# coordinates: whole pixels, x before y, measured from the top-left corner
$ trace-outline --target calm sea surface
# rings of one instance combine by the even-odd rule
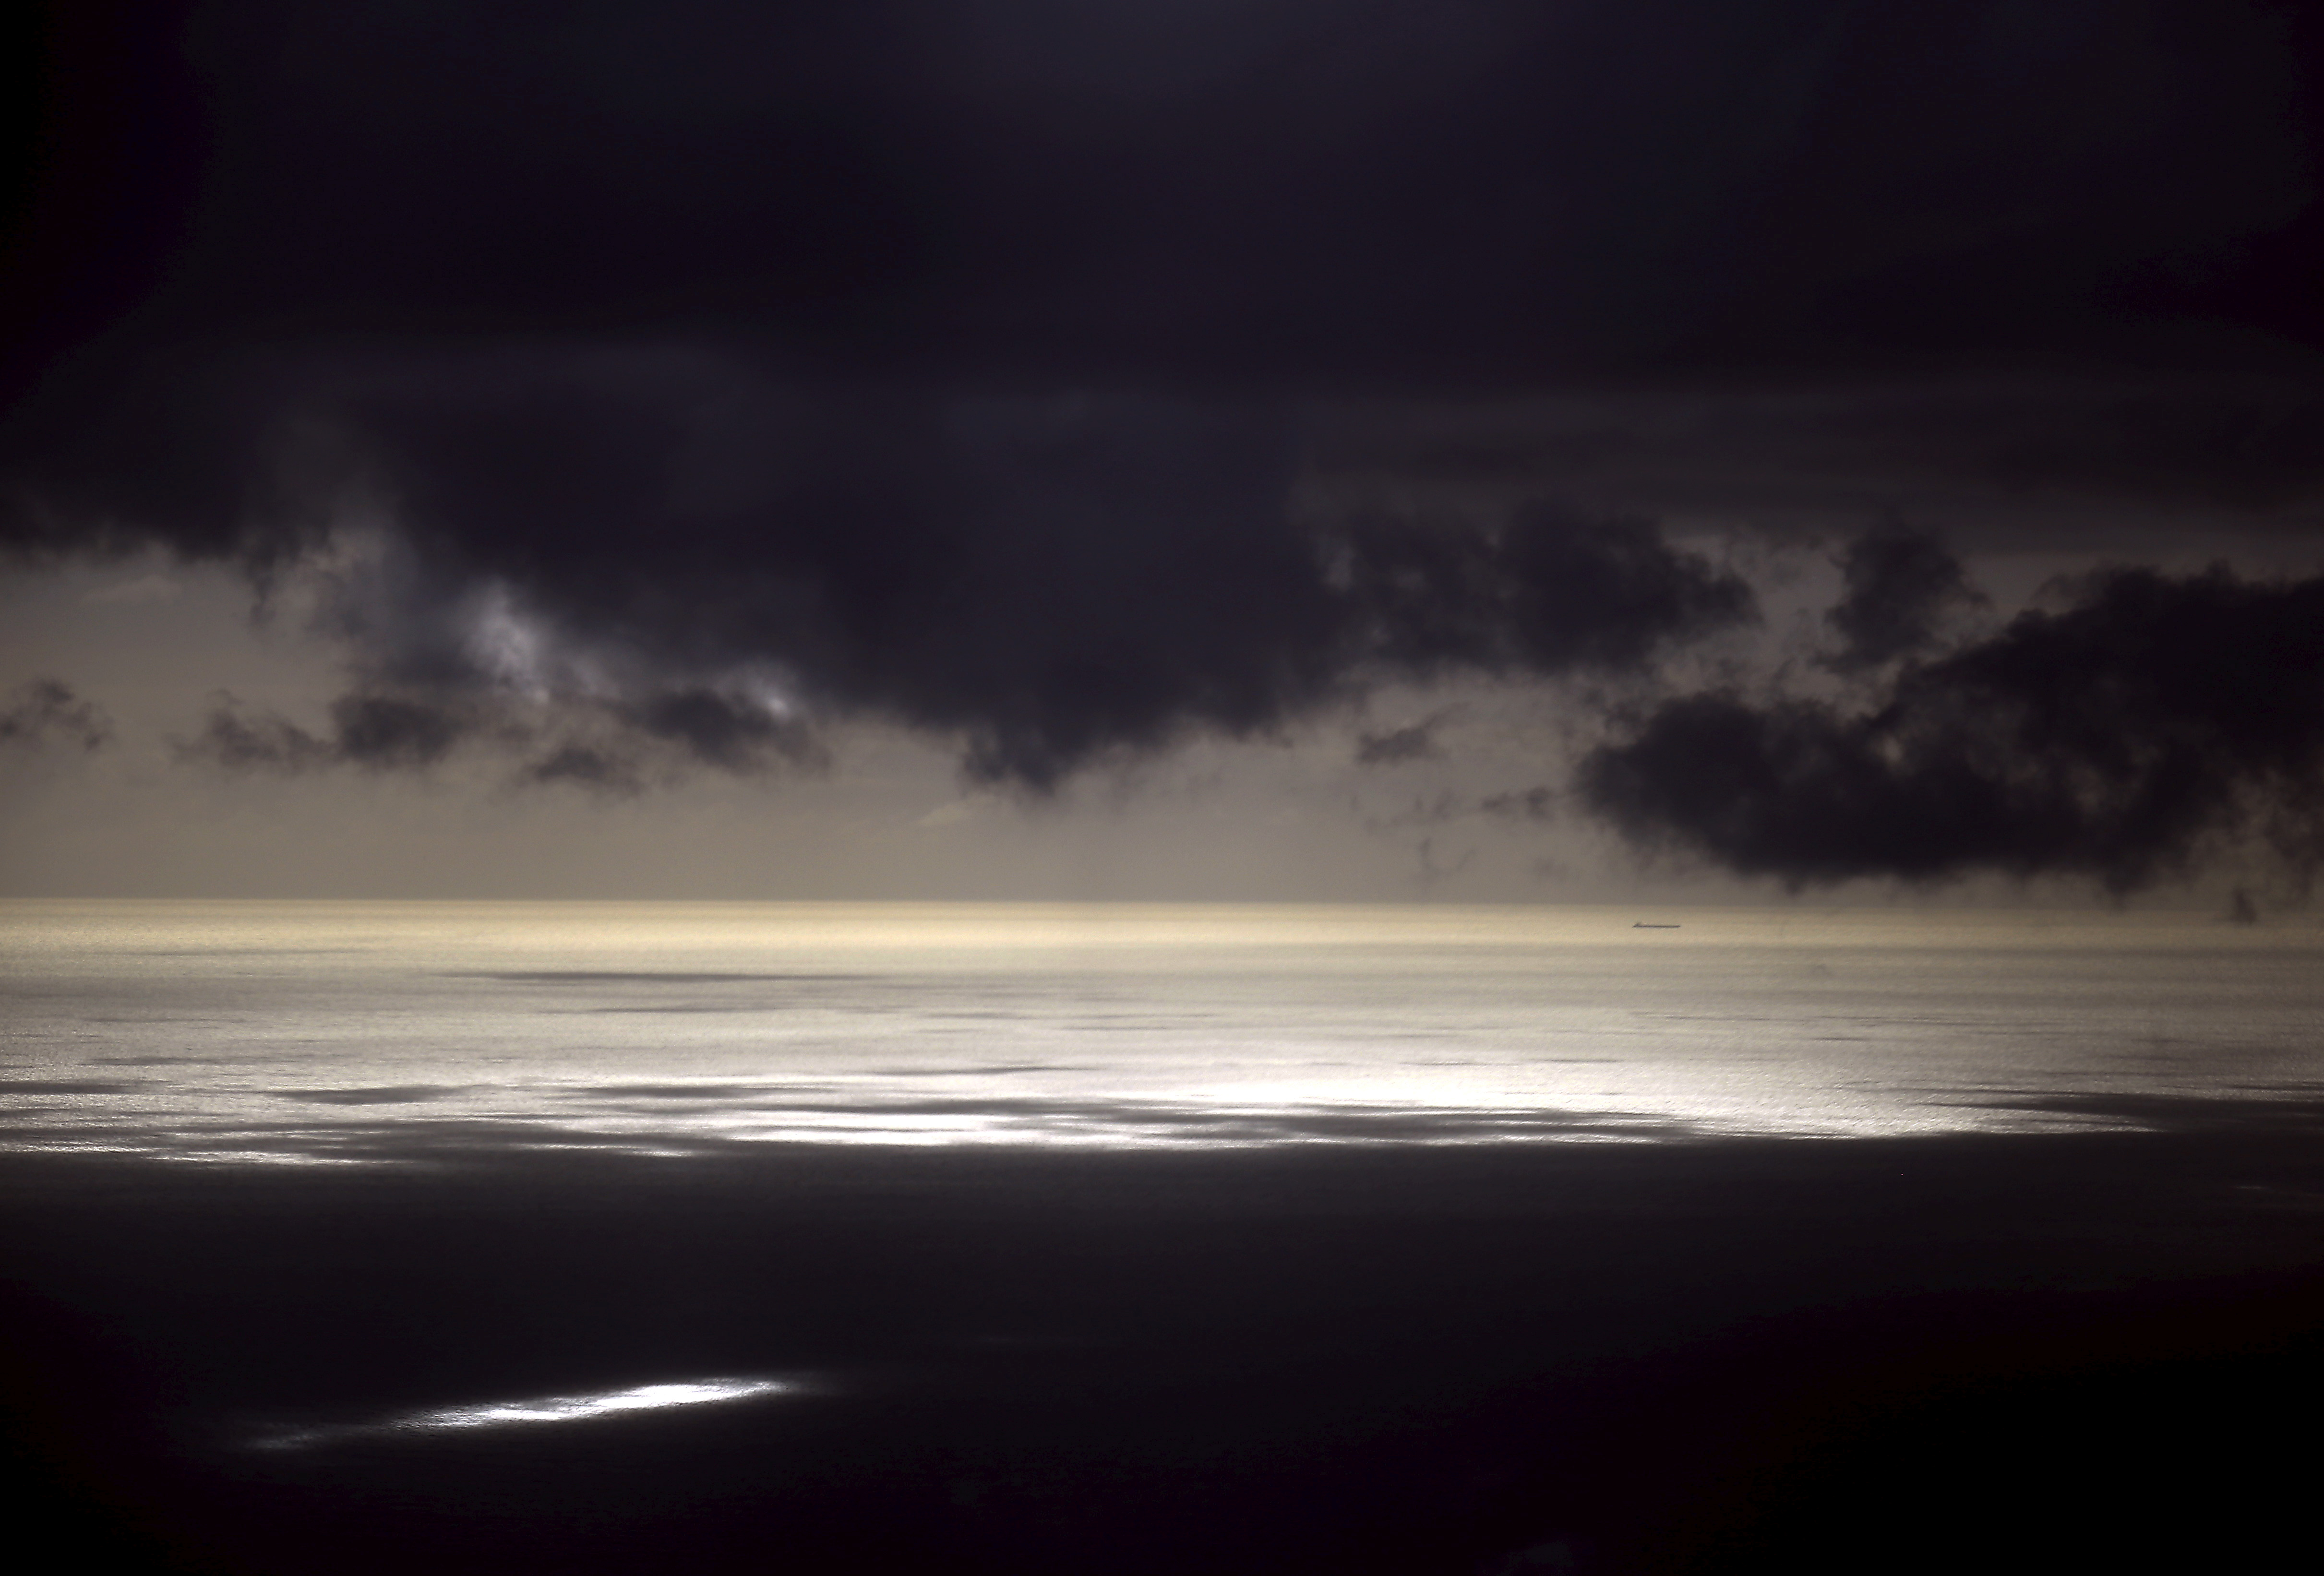
[[[2193,915],[1692,909],[1646,917],[1677,928],[1636,929],[1637,910],[1581,908],[256,903],[81,903],[0,907],[0,961],[7,1003],[0,1144],[213,1159],[381,1163],[480,1148],[570,1147],[686,1156],[752,1144],[1173,1146],[1346,1142],[1652,1140],[1746,1134],[1875,1137],[2130,1120],[2122,1099],[2305,1094],[2324,1080],[2324,932],[2312,918],[2243,927]]]
[[[109,1571],[349,1576],[945,1571],[960,1576],[1683,1576],[2267,1569],[2308,1537],[2324,1385],[2324,929],[2305,915],[2241,926],[2190,915],[1558,908],[778,905],[19,903],[0,908],[0,1452],[30,1483],[19,1539]]]

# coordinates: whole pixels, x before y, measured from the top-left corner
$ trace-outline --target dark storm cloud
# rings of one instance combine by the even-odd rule
[[[1843,599],[1825,614],[1825,622],[1843,643],[1821,660],[1838,673],[1857,673],[1922,651],[1936,641],[1946,616],[1983,600],[1969,583],[1959,562],[1933,532],[1892,524],[1858,535],[1838,557],[1846,588]]]
[[[1700,558],[1674,554],[1652,523],[1637,520],[1586,521],[1550,508],[1534,507],[1498,528],[1482,530],[1415,530],[1411,520],[1386,514],[1362,514],[1342,524],[1332,544],[1339,555],[1333,567],[1363,636],[1381,659],[1405,671],[1426,674],[1463,668],[1491,673],[1542,674],[1638,667],[1672,638],[1694,638],[1755,617],[1753,595],[1742,581]]]
[[[705,0],[484,11],[422,0],[353,7],[218,0],[171,13],[92,4],[52,14],[41,158],[6,272],[15,340],[7,458],[49,494],[112,491],[157,506],[186,485],[233,491],[242,404],[177,401],[171,390],[248,346],[373,340],[446,345],[664,336],[762,348],[817,373],[924,376],[948,386],[1245,387],[1375,394],[1537,389],[1608,374],[1843,367],[1879,374],[2023,355],[2154,366],[2324,339],[2313,281],[2311,158],[2296,11],[2226,0],[1201,0],[1092,5],[1053,0]],[[2185,426],[2166,394],[2148,416],[2170,438],[2140,447],[2167,472]]]
[[[2125,568],[2093,578],[2069,609],[2024,613],[1992,640],[1900,671],[1872,711],[1851,711],[1812,698],[1756,703],[1732,692],[1687,696],[1651,711],[1628,739],[1600,748],[1581,764],[1582,800],[1638,843],[1698,853],[1743,873],[1774,875],[1793,888],[1867,876],[1936,880],[1973,871],[2093,877],[2120,893],[2186,871],[2224,839],[2258,837],[2303,881],[2324,864],[2324,578],[2273,585],[2240,579],[2222,569],[2188,578]]]
[[[1757,520],[1807,536],[1858,528],[1867,518],[1943,519],[1948,537],[1965,548],[2116,549],[2127,535],[2183,539],[2192,522],[2312,536],[2324,521],[2324,380],[2315,366],[2196,375],[2104,367],[1982,373],[1701,380],[1434,404],[1381,400],[1337,407],[1312,419],[1307,449],[1320,479],[1338,493],[1545,493],[1597,512]]]
[[[346,515],[392,520],[384,557],[328,570],[333,625],[351,641],[366,684],[464,715],[489,698],[597,696],[622,726],[718,768],[816,759],[805,716],[873,714],[956,738],[974,775],[1044,788],[1107,753],[1163,745],[1192,730],[1261,735],[1384,677],[1552,675],[1636,668],[1665,647],[1750,618],[1748,588],[1639,521],[1596,521],[1544,508],[1478,517],[1406,512],[1305,520],[1294,511],[1297,427],[1282,412],[1250,401],[1132,395],[936,395],[885,383],[805,393],[727,355],[653,347],[598,354],[525,353],[278,364],[262,382],[302,392],[272,415],[243,512],[189,513],[164,530],[181,552],[235,555],[263,577],[321,552]],[[386,755],[348,748],[363,732],[355,719],[334,751],[366,763]]]
[[[0,698],[0,745],[36,746],[57,742],[76,746],[85,751],[96,751],[111,741],[111,722],[103,709],[79,696],[68,686],[51,677],[31,680]]]
[[[612,786],[654,751],[725,770],[812,761],[812,720],[868,714],[953,738],[973,775],[1045,788],[1089,762],[1204,731],[1257,737],[1380,679],[1629,671],[1751,611],[1739,580],[1669,545],[1642,516],[1819,494],[1863,519],[1901,482],[2295,507],[2324,485],[2309,138],[2296,13],[2230,0],[809,0],[479,8],[419,0],[353,7],[213,0],[164,14],[94,4],[53,14],[37,172],[5,274],[13,339],[0,432],[0,531],[32,555],[161,546],[244,567],[265,586],[327,571],[355,678],[327,738],[228,712],[193,747],[226,762],[423,765],[545,705],[591,712],[590,732],[522,735],[535,779]],[[1395,485],[1316,486],[1380,455],[1315,413],[1386,408],[1406,439],[1458,401],[1545,400],[1587,418],[1520,435],[1508,497],[1425,506]],[[1460,417],[1434,459],[1406,440],[1407,469],[1493,481],[1496,447]],[[1916,593],[1868,579],[1862,606],[1901,655]],[[1637,392],[1674,386],[1725,399],[1707,416]],[[1821,414],[1755,392],[1811,377]],[[347,552],[365,534],[392,543],[356,571]]]
[[[1850,358],[2033,345],[2071,348],[2126,333],[2126,317],[2231,317],[2278,334],[2314,327],[2317,310],[2280,235],[2308,197],[2290,14],[2228,0],[1784,0],[1739,7],[1721,0],[1194,0],[1090,5],[1058,0],[712,0],[481,10],[424,0],[351,8],[216,0],[172,20],[101,5],[62,8],[53,29],[45,167],[17,287],[91,332],[134,308],[138,332],[254,335],[746,328],[827,361],[1116,382],[1219,374],[1529,382],[1545,366]]]

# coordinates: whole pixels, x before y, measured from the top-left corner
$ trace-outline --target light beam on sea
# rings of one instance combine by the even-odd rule
[[[278,1450],[304,1448],[360,1437],[383,1434],[585,1422],[625,1414],[738,1401],[795,1391],[798,1386],[787,1380],[723,1378],[650,1384],[593,1393],[468,1404],[408,1413],[374,1423],[272,1430],[254,1441],[255,1448]]]
[[[1689,908],[1652,917],[1616,908],[838,904],[17,903],[0,907],[0,981],[10,999],[5,1147],[240,1164],[374,1165],[600,1151],[678,1160],[772,1145],[1202,1148],[1302,1145],[1673,1142],[1746,1135],[1858,1138],[2123,1122],[2122,1097],[2241,1095],[2309,1087],[2315,1025],[2324,1019],[2324,934],[2314,916],[2237,926],[2201,914]]]

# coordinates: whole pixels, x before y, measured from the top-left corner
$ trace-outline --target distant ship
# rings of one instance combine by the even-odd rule
[[[1633,928],[1681,928],[1682,925],[1675,923],[1661,923],[1634,922]]]

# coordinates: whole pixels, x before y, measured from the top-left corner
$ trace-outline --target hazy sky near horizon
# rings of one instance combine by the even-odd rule
[[[0,449],[0,892],[39,895],[1713,900],[1808,894],[2216,901],[2228,884],[2288,899],[2324,863],[2324,307],[2310,12],[2261,0],[899,0],[508,8],[211,0],[174,9],[59,5],[42,16],[32,182],[8,244]]]

